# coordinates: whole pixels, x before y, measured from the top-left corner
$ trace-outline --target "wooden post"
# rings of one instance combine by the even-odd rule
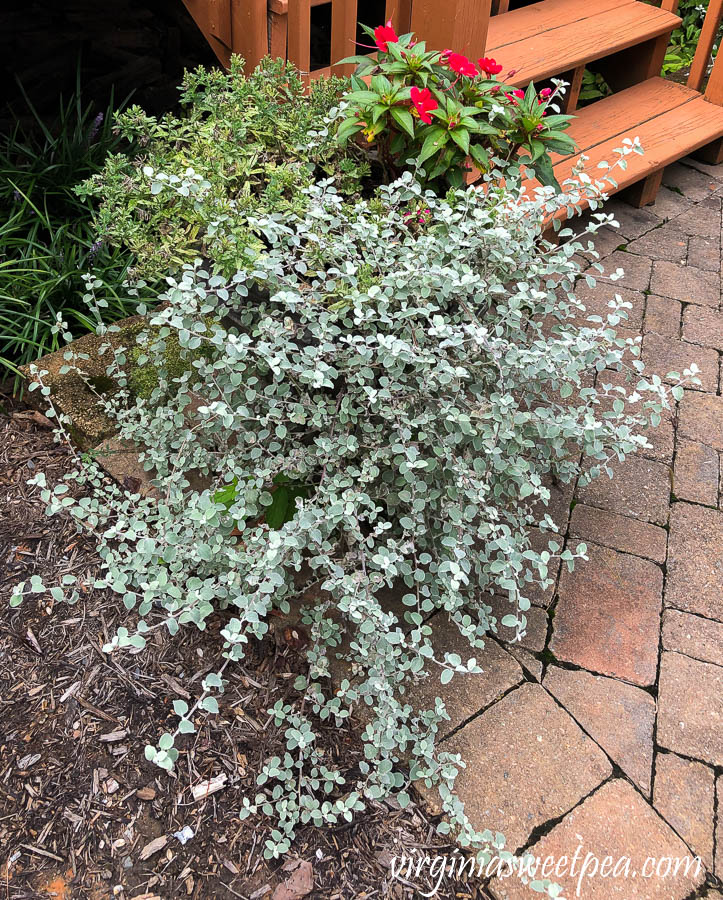
[[[184,4],[198,27],[203,33],[222,65],[227,68],[229,66],[232,49],[231,16],[230,0],[183,0]]]
[[[619,92],[660,74],[669,43],[669,34],[664,34],[658,37],[650,39],[638,45],[624,49],[602,60],[596,61],[595,67],[603,76],[614,92]]]
[[[310,12],[311,4],[310,0],[288,0],[288,60],[296,65],[300,72],[304,81],[308,84],[310,69]]]
[[[491,0],[414,0],[412,10],[411,27],[418,37],[426,41],[429,48],[439,50],[450,49],[468,56],[473,60],[484,54],[490,13]]]
[[[245,61],[245,70],[248,75],[258,64],[262,58],[268,54],[268,29],[266,0],[231,0],[231,24],[232,46],[233,52],[242,56]]]
[[[679,3],[679,0],[661,0],[660,8],[667,11],[675,14],[677,11]]]
[[[411,29],[411,11],[412,5],[411,0],[386,0],[386,4],[385,21],[391,21],[393,26],[398,34],[408,33]]]
[[[658,171],[637,182],[623,192],[623,197],[625,201],[638,208],[653,204],[654,203],[659,189],[661,185],[664,169],[659,169]]]
[[[578,101],[585,69],[585,66],[580,66],[570,72],[565,73],[562,78],[569,83],[568,89],[561,102],[561,112],[567,114],[573,113],[577,108]]]
[[[693,90],[700,91],[704,80],[723,11],[723,0],[711,0],[706,14],[690,72],[687,84]],[[723,71],[719,74],[723,77]]]
[[[330,60],[332,72],[338,75],[350,75],[354,70],[354,65],[347,64],[343,66],[335,65],[339,60],[356,54],[355,42],[357,15],[357,0],[332,0],[331,7],[331,47]]]

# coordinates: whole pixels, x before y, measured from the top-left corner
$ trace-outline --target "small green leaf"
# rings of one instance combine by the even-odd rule
[[[449,134],[445,129],[438,127],[434,127],[427,135],[423,144],[418,160],[420,164],[424,162],[445,146],[449,138]]]
[[[414,121],[410,112],[404,108],[395,106],[391,108],[391,115],[400,126],[413,138],[414,136]]]

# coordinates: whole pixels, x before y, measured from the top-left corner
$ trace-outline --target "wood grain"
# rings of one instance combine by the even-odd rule
[[[583,0],[545,0],[538,3],[512,11],[491,19],[489,26],[487,45],[488,51],[538,35],[553,28],[558,28],[631,3],[636,0],[597,0],[594,4]]]
[[[332,71],[339,75],[350,75],[356,66],[348,64],[343,66],[336,65],[340,59],[354,55],[357,51],[355,46],[357,15],[357,0],[332,0],[331,7],[331,49],[330,56]]]
[[[221,63],[225,67],[229,67],[232,48],[231,17],[230,0],[183,0],[185,6],[199,28],[204,35]]]
[[[509,83],[520,86],[570,70],[589,62],[668,33],[681,21],[677,17],[639,1],[634,0],[604,12],[550,29],[534,36],[500,46],[489,45],[487,53],[494,54],[498,62],[510,67],[514,74],[504,79]],[[493,22],[507,17],[493,17]]]
[[[245,72],[250,73],[268,52],[268,30],[266,0],[231,0],[231,31],[233,52],[242,56],[245,61]]]
[[[288,0],[288,60],[296,65],[305,80],[307,80],[310,69],[310,0]]]
[[[669,164],[723,137],[723,110],[686,87],[655,78],[645,83],[600,101],[581,111],[579,118],[573,121],[569,133],[589,158],[585,168],[594,179],[603,173],[595,167],[602,161],[612,163],[615,158],[614,150],[622,145],[623,138],[639,138],[644,150],[643,155],[631,154],[627,156],[627,169],[615,169],[613,175],[618,187],[609,191],[621,190],[653,175]],[[556,176],[561,182],[569,177],[581,155],[577,155],[556,160],[554,167]]]
[[[491,0],[414,0],[412,7],[411,28],[420,38],[426,41],[429,48],[439,50],[450,48],[475,59],[484,54],[487,41],[487,31],[490,19],[490,10]]]
[[[402,34],[410,32],[411,28],[411,12],[412,4],[411,0],[386,0],[385,21],[391,21],[393,26],[398,34]]]

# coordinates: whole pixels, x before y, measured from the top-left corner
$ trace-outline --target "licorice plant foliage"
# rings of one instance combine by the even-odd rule
[[[161,628],[173,636],[221,616],[224,662],[208,676],[192,705],[177,699],[178,728],[145,749],[148,759],[170,771],[203,713],[217,713],[226,670],[244,657],[249,643],[267,635],[271,612],[300,616],[309,637],[306,672],[268,713],[285,733],[287,751],[264,762],[255,795],[243,798],[241,816],[268,816],[267,857],[286,852],[300,823],[331,824],[394,792],[405,806],[414,781],[438,786],[446,816],[438,828],[484,854],[498,837],[471,824],[452,786],[463,761],[436,745],[439,724],[447,717],[441,691],[430,708],[418,708],[403,688],[425,678],[444,684],[476,672],[486,633],[495,625],[488,599],[502,594],[512,602],[503,623],[524,632],[531,584],[546,585],[556,556],[570,566],[585,547],[566,547],[546,511],[552,478],[564,483],[608,471],[610,462],[647,445],[640,433],[683,388],[644,378],[630,339],[616,338],[615,326],[626,316],[622,299],[611,299],[609,316],[587,320],[574,291],[579,241],[553,246],[539,239],[543,221],[562,206],[600,195],[600,183],[555,197],[551,187],[526,197],[515,174],[492,169],[481,186],[452,189],[442,197],[424,188],[425,173],[408,171],[367,199],[346,200],[332,178],[304,187],[304,201],[286,215],[260,214],[253,227],[266,241],[248,266],[229,278],[196,261],[173,278],[137,340],[160,375],[150,397],[132,399],[120,367],[133,348],[117,349],[108,370],[121,389],[103,401],[122,438],[136,443],[159,493],[142,497],[109,482],[89,460],[51,492],[37,476],[51,515],[63,510],[96,535],[102,564],[97,584],[115,592],[128,609],[128,621],[105,649],[143,648],[149,631]],[[364,757],[356,769],[346,771],[320,751],[316,738],[319,722],[343,724],[354,709],[362,709]],[[466,659],[432,640],[446,618],[470,643]],[[188,370],[168,372],[166,344],[176,340]],[[78,599],[72,575],[49,587],[54,598]],[[11,602],[47,589],[38,576],[16,588]],[[290,485],[291,509],[278,516],[274,496]],[[530,546],[535,526],[548,536],[549,547]],[[69,349],[68,365],[83,368]],[[78,501],[74,481],[87,488]]]

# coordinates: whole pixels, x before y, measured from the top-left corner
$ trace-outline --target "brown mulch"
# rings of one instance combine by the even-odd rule
[[[0,900],[95,898],[269,898],[290,900],[303,894],[313,898],[409,898],[430,890],[436,880],[421,874],[414,884],[390,879],[390,857],[419,848],[432,857],[448,851],[422,807],[412,804],[403,811],[393,803],[375,804],[348,825],[301,829],[286,861],[265,861],[262,852],[273,823],[265,818],[238,819],[242,796],[255,796],[255,776],[265,759],[282,751],[283,741],[266,710],[291,692],[293,679],[305,662],[292,648],[272,639],[254,648],[245,662],[231,670],[218,715],[197,719],[198,733],[184,737],[175,773],[170,776],[146,761],[143,748],[176,723],[171,700],[198,696],[203,675],[217,670],[221,656],[220,620],[203,632],[187,629],[180,641],[156,631],[143,652],[106,655],[100,650],[127,614],[117,597],[91,587],[99,564],[91,537],[78,533],[70,517],[46,518],[38,488],[25,484],[40,469],[52,488],[72,464],[71,450],[56,443],[47,421],[0,395]],[[82,601],[71,607],[41,594],[12,610],[7,601],[13,585],[37,573],[52,585],[70,572],[84,585]],[[361,752],[358,729],[322,726],[320,741],[328,757],[352,772]],[[484,896],[480,888],[443,878],[436,898],[473,898]],[[226,775],[225,788],[195,803],[190,788],[217,775]],[[194,836],[183,845],[174,835],[188,825]]]

